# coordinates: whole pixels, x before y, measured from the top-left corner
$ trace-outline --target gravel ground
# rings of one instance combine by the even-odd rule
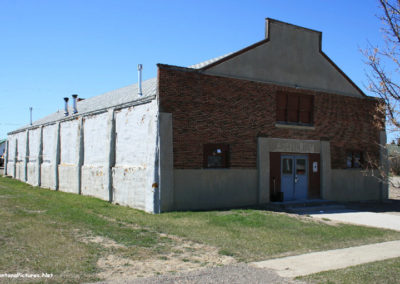
[[[256,268],[243,263],[239,264],[229,265],[198,270],[186,273],[171,275],[165,275],[156,277],[129,279],[121,279],[118,281],[113,281],[113,283],[120,284],[124,283],[143,284],[156,284],[160,283],[164,284],[171,283],[177,284],[196,283],[200,283],[204,284],[213,283],[246,284],[250,283],[254,284],[261,283],[303,283],[305,282],[296,281],[289,278],[283,278],[279,276],[271,270]],[[111,282],[99,282],[96,284],[111,284]]]

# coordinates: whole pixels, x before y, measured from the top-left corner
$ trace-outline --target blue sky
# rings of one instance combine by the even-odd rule
[[[81,97],[87,98],[137,82],[137,64],[142,63],[144,67],[143,74],[144,79],[156,76],[156,63],[186,66],[193,64],[243,48],[264,38],[265,18],[268,17],[313,29],[323,31],[322,49],[360,88],[366,91],[365,65],[359,49],[367,47],[367,41],[381,45],[380,22],[375,16],[379,13],[377,0],[318,0],[267,0],[261,1],[189,0],[103,1],[21,0],[0,0],[0,138],[5,137],[7,132],[29,123],[29,107],[33,107],[34,120],[63,108],[63,97],[76,93]]]

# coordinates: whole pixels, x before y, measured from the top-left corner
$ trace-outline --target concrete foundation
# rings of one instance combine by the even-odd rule
[[[375,171],[374,176],[370,173],[367,173],[361,170],[357,169],[342,169],[344,170],[333,169],[331,179],[331,186],[330,190],[325,193],[324,199],[338,201],[355,201],[376,200],[380,200],[380,185],[381,181],[377,171]]]
[[[159,132],[160,132],[159,136],[160,138],[159,142],[160,146],[160,164],[159,168],[160,172],[160,189],[161,207],[161,211],[168,211],[173,210],[174,206],[174,180],[173,157],[173,137],[172,118],[172,114],[168,113],[160,113]]]
[[[26,181],[24,180],[25,170],[24,163],[22,162],[17,162],[15,165],[15,178],[21,181]]]
[[[146,168],[124,167],[114,167],[112,171],[112,175],[114,192],[113,201],[118,204],[131,206],[132,207],[143,210],[146,210],[146,194],[145,189],[151,190],[151,186],[147,185],[146,180]]]
[[[47,162],[42,164],[41,165],[41,186],[45,188],[54,189],[52,190],[56,189],[54,186],[54,179],[55,166]]]
[[[58,190],[60,191],[74,193],[78,194],[79,192],[79,186],[77,178],[78,167],[74,165],[68,164],[63,164],[58,166],[59,179]]]
[[[81,194],[96,197],[104,200],[108,200],[109,196],[109,192],[107,187],[107,183],[106,168],[103,166],[83,166],[81,173],[82,175]]]
[[[38,169],[36,163],[28,163],[27,168],[27,174],[28,178],[27,179],[27,183],[31,185],[36,186],[38,185]]]
[[[253,205],[257,203],[257,169],[212,169],[184,170],[174,169],[174,208],[178,210],[211,209],[235,207]]]

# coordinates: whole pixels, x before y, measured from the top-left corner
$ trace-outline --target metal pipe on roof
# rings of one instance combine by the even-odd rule
[[[138,64],[138,91],[138,95],[141,96],[142,96],[142,72],[143,66],[142,64]]]
[[[64,115],[67,116],[69,115],[68,108],[68,103],[69,99],[68,97],[64,97],[65,104],[64,111]]]
[[[76,114],[78,112],[77,107],[77,99],[78,95],[77,94],[73,94],[72,96],[73,100],[73,113]]]
[[[31,107],[29,107],[30,113],[30,125],[32,125],[32,112],[33,108]]]

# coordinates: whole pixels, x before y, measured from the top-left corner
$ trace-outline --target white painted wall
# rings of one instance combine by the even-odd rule
[[[24,180],[24,161],[26,153],[26,133],[25,131],[16,134],[17,144],[17,154],[16,171],[15,175],[16,179],[23,180]]]
[[[154,212],[154,199],[155,189],[151,187],[155,180],[154,176],[155,174],[156,141],[157,133],[157,111],[158,107],[155,99],[151,103],[145,104],[123,109],[115,113],[116,133],[116,162],[113,171],[114,202],[138,208],[150,212]]]
[[[79,139],[81,131],[80,118],[61,122],[60,127],[59,152],[60,164],[56,166],[57,148],[57,124],[43,126],[43,139],[42,150],[43,160],[41,166],[41,186],[54,189],[58,181],[58,190],[68,192],[79,193],[94,196],[109,201],[109,171],[112,166],[112,176],[113,202],[155,213],[155,197],[158,193],[157,186],[153,187],[153,183],[158,183],[157,141],[158,109],[157,100],[151,102],[115,111],[115,135],[112,135],[111,118],[110,113],[105,112],[83,118],[83,140]],[[26,131],[9,135],[10,146],[9,159],[10,175],[12,168],[16,141],[18,141],[18,153],[17,178],[23,178],[26,143]],[[29,148],[31,152],[28,165],[28,183],[37,184],[36,163],[38,157],[40,141],[40,128],[30,130],[29,137]],[[115,136],[115,147],[111,151],[115,153],[115,165],[110,162],[110,140]],[[81,157],[79,150],[82,142],[83,150]],[[80,169],[79,162],[83,157],[83,163]]]
[[[41,166],[41,186],[43,187],[50,188],[54,189],[54,176],[55,168],[54,154],[56,146],[56,132],[57,128],[56,124],[52,124],[44,127],[43,130],[43,146],[42,152],[43,158]]]
[[[56,144],[55,146],[56,138],[56,126],[57,125],[54,124],[46,126],[43,129],[43,163],[50,163],[48,164],[54,163],[53,156],[55,150]]]
[[[107,139],[107,125],[108,113],[102,113],[102,114],[85,117],[84,122],[84,164],[82,167],[82,194],[87,195],[94,196],[105,200],[109,200],[109,193],[107,185],[106,165],[107,161],[106,149]]]
[[[79,123],[78,119],[62,122],[60,125],[60,165],[58,166],[59,174],[59,190],[64,192],[79,193],[78,181],[77,176],[77,163],[78,143],[78,139]]]
[[[107,131],[107,121],[108,117],[106,112],[101,114],[92,116],[84,118],[84,164],[90,166],[103,166],[106,161],[106,155],[105,151],[106,147]]]
[[[75,120],[68,121],[61,123],[60,130],[60,158],[61,156],[60,163],[62,165],[73,165],[77,164],[77,154],[78,148],[77,150],[78,125],[78,119],[73,119]]]
[[[29,153],[27,169],[27,182],[32,185],[36,185],[38,184],[37,173],[38,170],[37,165],[37,159],[39,158],[39,154],[40,132],[40,128],[36,128],[29,131]]]
[[[15,176],[15,172],[14,163],[15,154],[16,136],[14,135],[9,135],[8,138],[9,147],[7,161],[8,159],[7,170],[7,175],[11,176]]]

